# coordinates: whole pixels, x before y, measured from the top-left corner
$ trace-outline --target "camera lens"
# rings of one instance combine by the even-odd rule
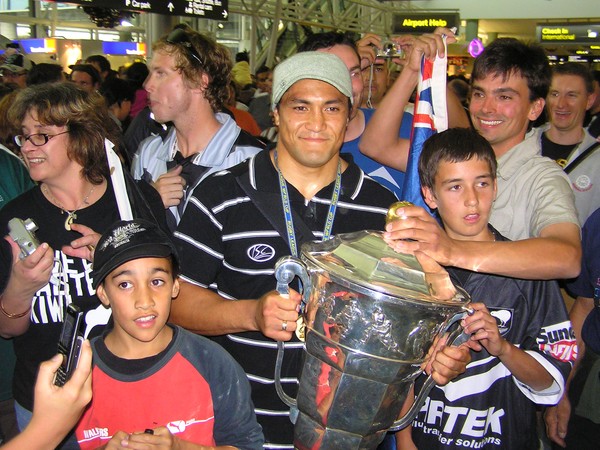
[[[403,56],[402,50],[392,41],[388,41],[383,43],[382,48],[378,49],[377,56],[379,58],[399,58]]]

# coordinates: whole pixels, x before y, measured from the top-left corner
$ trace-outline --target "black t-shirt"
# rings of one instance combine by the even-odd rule
[[[0,211],[0,229],[8,235],[8,221],[16,216],[23,220],[30,218],[39,226],[35,233],[39,241],[48,243],[54,251],[53,279],[33,296],[31,322],[27,332],[13,339],[17,361],[13,384],[14,399],[30,411],[33,406],[33,389],[39,364],[56,354],[65,308],[73,302],[84,311],[86,339],[99,335],[110,318],[110,311],[101,304],[92,288],[91,263],[86,260],[67,256],[60,249],[82,235],[77,232],[65,230],[66,213],[46,199],[38,185],[8,203]],[[105,193],[97,202],[76,212],[75,222],[89,227],[101,234],[120,218],[112,183],[108,182]],[[130,202],[134,216],[157,221],[162,228],[166,229],[163,206],[157,191],[148,185],[138,184],[141,193],[132,186],[133,180],[126,174]],[[7,282],[12,262],[11,248],[2,244],[0,254],[1,284]]]
[[[564,164],[561,164],[561,160],[564,160],[565,165],[568,158],[571,153],[579,144],[579,143],[572,144],[568,145],[563,145],[554,143],[553,141],[549,140],[545,133],[542,133],[541,143],[542,151],[542,155],[550,158],[558,162],[562,166],[564,167]]]
[[[62,210],[46,200],[38,185],[7,204],[0,212],[0,226],[6,235],[8,231],[7,222],[15,216],[24,220],[30,218],[39,226],[35,232],[39,241],[48,243],[54,251],[53,279],[33,296],[30,326],[24,334],[13,339],[17,360],[13,384],[14,399],[30,411],[33,406],[33,389],[39,364],[53,356],[56,352],[65,310],[69,303],[74,303],[81,308],[85,315],[86,332],[90,337],[101,333],[110,316],[110,312],[99,301],[92,286],[91,263],[85,260],[68,256],[61,251],[62,247],[82,235],[74,231],[67,231],[64,226],[66,217]],[[95,203],[78,211],[75,222],[86,225],[98,232],[103,232],[120,217],[110,182],[105,194]],[[11,263],[6,258],[2,263],[2,268]]]

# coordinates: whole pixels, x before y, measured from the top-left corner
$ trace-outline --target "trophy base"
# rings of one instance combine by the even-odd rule
[[[294,430],[294,446],[296,450],[374,450],[383,441],[387,430],[382,430],[366,436],[350,433],[345,431],[328,428],[324,428],[315,422],[308,416],[300,412]]]

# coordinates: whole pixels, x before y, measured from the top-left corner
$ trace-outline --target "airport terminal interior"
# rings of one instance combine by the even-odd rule
[[[574,3],[567,0],[510,0],[496,3],[461,0],[378,1],[374,0],[286,0],[173,1],[171,10],[158,5],[158,1],[138,2],[126,0],[113,0],[94,2],[97,7],[86,6],[86,1],[67,3],[33,0],[0,0],[0,52],[10,41],[21,41],[28,59],[34,62],[59,61],[65,68],[90,54],[104,53],[115,67],[149,57],[151,43],[179,22],[189,23],[194,29],[211,34],[231,51],[232,56],[241,51],[248,51],[252,70],[264,64],[270,67],[294,53],[307,34],[330,30],[350,31],[358,36],[371,32],[386,37],[407,33],[429,32],[437,25],[458,28],[459,41],[450,47],[450,71],[468,72],[473,54],[498,37],[512,37],[542,43],[552,61],[579,61],[597,65],[600,60],[600,8],[595,0],[581,0]],[[179,9],[186,15],[175,15]],[[125,45],[106,44],[119,42]]]

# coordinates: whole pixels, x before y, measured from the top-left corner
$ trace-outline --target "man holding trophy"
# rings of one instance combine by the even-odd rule
[[[212,175],[195,191],[174,235],[182,261],[181,292],[172,309],[171,321],[198,333],[212,336],[232,354],[245,370],[251,383],[255,410],[266,437],[265,448],[292,449],[293,429],[287,406],[277,396],[273,378],[278,341],[287,341],[282,376],[285,392],[295,395],[302,356],[303,343],[295,336],[301,296],[292,289],[287,297],[277,294],[273,266],[280,257],[299,254],[301,244],[306,241],[325,240],[334,235],[368,229],[383,230],[387,209],[396,199],[392,193],[369,178],[354,164],[339,156],[352,104],[352,86],[347,68],[337,56],[319,52],[305,52],[289,58],[275,69],[272,98],[274,119],[279,128],[279,140],[274,150],[262,152],[237,167]],[[438,382],[446,382],[464,370],[469,356],[466,348],[445,347],[430,368]]]

